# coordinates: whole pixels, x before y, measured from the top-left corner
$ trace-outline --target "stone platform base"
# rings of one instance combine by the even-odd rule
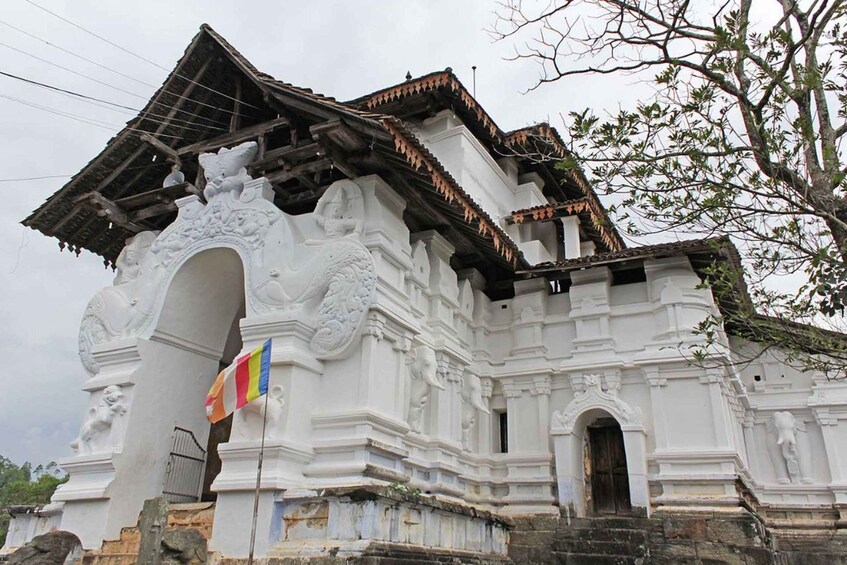
[[[279,538],[272,542],[268,563],[297,563],[306,561],[318,563],[413,563],[508,563],[507,552],[509,524],[501,517],[465,504],[449,502],[402,487],[352,487],[311,491],[286,491],[277,504],[279,515]]]

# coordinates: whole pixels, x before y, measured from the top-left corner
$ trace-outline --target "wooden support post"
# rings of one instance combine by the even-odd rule
[[[233,109],[230,121],[229,128],[230,133],[234,132],[239,128],[241,119],[240,114],[242,91],[242,79],[240,74],[236,79]]]

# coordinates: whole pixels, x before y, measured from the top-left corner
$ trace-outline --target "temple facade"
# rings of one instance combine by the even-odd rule
[[[116,270],[114,284],[95,294],[85,311],[79,334],[82,390],[91,398],[70,458],[60,462],[70,478],[53,496],[50,524],[75,533],[90,550],[135,524],[145,500],[162,496],[174,503],[215,501],[210,548],[226,558],[248,555],[259,448],[265,445],[256,542],[257,556],[357,555],[375,543],[505,556],[510,516],[541,515],[573,517],[672,515],[676,512],[755,513],[769,527],[835,529],[847,502],[847,384],[792,369],[774,349],[748,363],[738,364],[739,354],[759,347],[726,333],[705,359],[695,363],[689,353],[704,342],[697,325],[725,307],[705,285],[704,267],[718,261],[741,266],[735,247],[724,237],[627,248],[581,173],[555,167],[567,154],[554,130],[545,125],[502,132],[448,68],[344,103],[263,75],[210,28],[204,26],[148,107],[72,180],[24,222],[61,242],[60,246],[97,253]],[[207,422],[204,399],[219,370],[268,339],[272,339],[270,394],[213,427]]]

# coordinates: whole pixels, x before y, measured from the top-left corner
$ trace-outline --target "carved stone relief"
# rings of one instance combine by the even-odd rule
[[[444,385],[437,379],[437,362],[434,350],[430,346],[422,345],[412,349],[407,359],[408,369],[410,380],[410,398],[408,418],[407,422],[412,430],[420,433],[422,429],[422,417],[423,411],[428,403],[432,386],[440,390],[445,390]]]
[[[90,409],[87,417],[82,424],[78,438],[70,445],[81,455],[95,453],[108,450],[111,446],[109,441],[116,418],[127,411],[122,388],[118,385],[112,385],[103,389],[98,405]]]
[[[778,483],[813,483],[810,466],[810,456],[805,423],[795,418],[790,412],[784,411],[774,412],[772,417],[767,421],[767,429],[771,436],[768,448],[777,478]]]
[[[221,148],[216,154],[210,153],[201,154],[198,159],[203,169],[207,183],[203,193],[206,200],[210,202],[218,195],[231,192],[236,198],[240,196],[245,182],[252,179],[247,173],[246,167],[255,157],[258,151],[258,146],[256,142],[246,142],[232,148]]]
[[[621,426],[642,426],[642,414],[639,407],[632,407],[622,400],[615,394],[603,390],[600,376],[593,374],[583,376],[584,391],[576,393],[573,399],[563,411],[554,411],[551,418],[551,433],[558,434],[571,434],[577,418],[587,410],[595,408],[601,409],[609,413],[618,421]]]
[[[255,399],[236,412],[234,417],[237,421],[232,431],[232,440],[249,440],[261,437],[261,433],[264,418],[265,422],[265,439],[275,439],[280,435],[283,410],[285,406],[285,393],[283,385],[273,385],[268,392],[267,399],[263,396]]]
[[[150,294],[149,282],[141,276],[149,265],[148,254],[159,232],[147,231],[138,234],[126,240],[126,244],[116,260],[116,276],[111,287],[107,287],[98,292],[91,300],[84,311],[78,342],[80,355],[83,366],[92,375],[100,369],[91,353],[94,345],[133,335],[145,322],[150,312],[145,310],[146,299]]]
[[[462,388],[460,391],[459,397],[462,404],[461,421],[462,431],[462,445],[464,450],[469,451],[472,449],[470,438],[470,433],[476,421],[478,412],[485,414],[491,414],[483,399],[482,383],[480,377],[470,372],[465,372],[462,378]]]
[[[275,207],[269,184],[264,179],[252,180],[244,168],[256,154],[256,142],[248,142],[233,148],[199,156],[207,182],[204,194],[208,202],[204,204],[195,196],[180,199],[178,218],[161,233],[143,232],[130,239],[117,261],[118,273],[114,286],[102,290],[93,298],[84,315],[79,338],[82,363],[91,374],[99,370],[92,354],[94,345],[119,339],[139,336],[152,330],[151,323],[164,301],[168,282],[179,267],[192,256],[209,248],[228,247],[239,253],[245,268],[245,291],[249,315],[283,310],[296,313],[297,319],[315,328],[310,347],[316,357],[324,359],[342,355],[358,333],[372,301],[376,282],[374,263],[369,251],[359,239],[364,215],[362,191],[351,181],[339,181],[328,188],[309,219],[301,218],[299,231],[293,218]],[[322,231],[323,237],[313,236]]]

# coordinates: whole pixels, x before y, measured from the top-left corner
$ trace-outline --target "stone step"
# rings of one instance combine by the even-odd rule
[[[586,530],[582,529],[551,531],[511,531],[510,536],[510,543],[523,545],[542,544],[547,544],[553,541],[598,541],[645,544],[649,541],[649,534],[641,530],[615,529],[598,529]]]
[[[555,553],[556,562],[560,565],[640,565],[646,562],[643,558],[634,557],[626,555],[601,555],[578,553]]]
[[[642,544],[632,543],[622,543],[611,541],[567,540],[556,540],[552,545],[554,552],[569,553],[580,553],[602,555],[623,555],[637,557],[643,557],[647,552],[646,546]]]
[[[657,523],[648,518],[639,517],[617,516],[601,516],[603,517],[577,518],[571,520],[570,527],[579,529],[592,528],[638,529],[649,529]]]

